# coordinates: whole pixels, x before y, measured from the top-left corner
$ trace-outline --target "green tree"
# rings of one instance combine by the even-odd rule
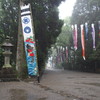
[[[59,35],[57,38],[57,39],[56,43],[60,46],[61,46],[65,47],[70,45],[70,42],[69,42],[72,35],[71,30],[70,17],[67,17],[64,21],[64,22],[61,33]]]
[[[94,70],[96,59],[97,61],[97,57],[99,61],[99,59],[96,55],[98,54],[99,56],[99,40],[98,36],[99,38],[98,22],[100,19],[100,0],[77,0],[76,4],[75,4],[71,20],[71,24],[77,24],[78,26],[78,50],[76,52],[77,58],[76,60],[77,66],[80,65],[79,67],[83,70],[90,71],[91,69]],[[88,38],[90,39],[86,40],[85,41],[86,54],[86,58],[85,62],[82,58],[81,53],[82,52],[81,49],[81,41],[80,26],[81,24],[85,24],[86,21],[88,24],[89,31],[88,34]],[[93,23],[95,24],[96,36],[96,42],[97,50],[95,51],[92,49],[91,51],[90,47],[91,49],[93,44],[91,43],[93,42],[91,32],[91,24]],[[94,55],[96,56],[93,56]]]
[[[72,16],[72,24],[78,24],[78,25],[82,24],[86,22],[90,23],[90,24],[95,22],[99,20],[100,18],[99,14],[100,12],[100,1],[98,0],[77,0],[75,5],[74,8]]]
[[[70,22],[70,17],[66,17],[68,18],[64,19],[64,24],[63,24],[61,32],[57,38],[55,45],[53,45],[53,46],[56,51],[56,54],[54,50],[52,50],[52,57],[55,58],[56,58],[55,63],[56,66],[54,67],[59,67],[60,68],[65,66],[66,64],[66,57],[65,59],[66,55],[66,46],[70,51],[70,48],[72,44],[72,42],[70,42],[72,39],[71,25]],[[63,60],[59,62],[58,59],[62,59]]]
[[[39,67],[42,68],[41,66],[44,66],[45,61],[47,57],[48,50],[51,46],[51,44],[55,43],[56,39],[56,38],[59,34],[61,32],[61,28],[63,24],[63,21],[61,20],[59,20],[58,13],[59,13],[57,8],[61,2],[65,0],[24,0],[25,2],[25,4],[30,3],[31,3],[32,12],[33,16],[33,19],[35,31],[36,41],[37,51],[38,57]],[[2,18],[0,22],[0,26],[2,30],[2,33],[0,33],[1,34],[5,36],[10,36],[11,40],[15,46],[13,50],[13,54],[15,55],[16,53],[17,42],[18,28],[18,10],[20,9],[19,6],[19,0],[13,1],[15,0],[1,0],[2,8]],[[14,55],[14,57],[15,59],[16,57]]]

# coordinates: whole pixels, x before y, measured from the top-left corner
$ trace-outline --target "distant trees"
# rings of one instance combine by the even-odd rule
[[[0,0],[0,46],[4,41],[7,36],[11,37],[10,38],[10,40],[14,45],[14,47],[12,51],[13,51],[12,61],[13,60],[12,62],[15,62],[16,56],[16,50],[17,46],[16,48],[17,43],[17,39],[18,29],[18,0],[15,1],[11,0],[7,1],[9,0]],[[0,67],[2,67],[3,63],[2,51],[1,50],[0,57],[1,55],[0,60]]]
[[[75,24],[79,24],[77,25],[82,24],[86,22],[90,23],[90,24],[95,22],[99,20],[100,20],[100,15],[99,17],[100,13],[99,15],[100,11],[100,0],[77,0],[75,5],[74,8],[72,16],[72,23]]]
[[[56,43],[60,46],[64,46],[63,47],[69,46],[70,42],[70,39],[72,35],[71,30],[71,26],[70,19],[72,18],[68,17],[64,20],[64,22],[61,33],[57,38],[57,39]]]
[[[53,63],[55,63],[55,67],[60,68],[64,67],[65,66],[66,67],[67,60],[68,60],[66,56],[66,52],[67,48],[70,49],[72,42],[71,43],[72,39],[72,35],[71,28],[70,17],[67,17],[64,21],[64,23],[62,27],[62,31],[61,32],[57,38],[56,42],[52,47],[54,48],[51,49],[52,53],[51,58],[52,56]]]
[[[77,69],[85,71],[97,71],[97,69],[100,69],[100,62],[99,64],[100,60],[99,56],[100,54],[100,43],[99,32],[98,21],[100,21],[100,0],[77,0],[76,4],[75,4],[71,20],[71,24],[77,24],[78,26],[78,50],[76,52],[76,67],[75,65],[76,69]],[[88,38],[90,39],[86,40],[85,38],[86,56],[86,60],[84,61],[81,56],[81,47],[80,26],[81,24],[85,24],[86,21],[88,24],[89,31],[88,34]],[[96,50],[93,50],[92,47],[93,44],[92,43],[93,39],[92,41],[91,29],[92,31],[91,26],[92,23],[96,24],[95,25],[96,35],[95,40],[96,38]]]
[[[53,53],[52,55],[54,63],[56,63],[56,67],[59,63],[62,63],[64,68],[65,66],[67,70],[68,69],[84,71],[96,72],[100,71],[100,38],[100,31],[98,23],[99,20],[100,22],[100,0],[77,0],[73,10],[73,13],[71,18],[67,18],[64,20],[64,24],[62,28],[61,34],[58,36],[55,44],[52,49]],[[86,60],[83,59],[82,56],[81,36],[81,32],[80,25],[83,24],[85,25],[86,21],[88,24],[88,40],[86,40],[86,34],[85,36],[85,40],[86,56]],[[73,47],[74,47],[73,43],[73,39],[72,35],[73,33],[71,27],[71,25],[75,25],[76,23],[78,27],[78,49],[75,51]],[[96,34],[95,38],[96,46],[96,50],[93,49],[93,44],[92,33],[91,35],[92,30],[91,25],[93,22],[95,26],[95,32]],[[67,46],[68,48],[68,57],[67,62],[65,57],[65,62],[63,61],[62,60],[63,53],[65,53],[64,49],[61,48],[65,48]],[[84,28],[84,33],[85,31],[85,26]],[[60,56],[60,61],[59,59]]]

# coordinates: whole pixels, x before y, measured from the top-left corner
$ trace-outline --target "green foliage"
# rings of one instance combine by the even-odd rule
[[[71,20],[71,24],[77,24],[78,26],[78,49],[75,53],[76,56],[75,63],[74,67],[79,70],[86,71],[94,71],[98,68],[100,68],[97,66],[100,66],[100,42],[98,32],[99,34],[98,23],[99,19],[100,21],[100,0],[77,0],[76,4],[75,4]],[[81,24],[85,24],[85,22],[87,22],[89,26],[88,25],[89,30],[88,37],[90,39],[86,40],[85,40],[86,56],[86,60],[84,61],[82,57],[81,45],[81,41],[80,26]],[[92,45],[93,42],[91,32],[91,24],[94,23],[95,25],[96,35],[95,39],[96,37],[95,41],[96,39],[96,48],[97,46],[96,50],[91,49],[94,47],[92,47],[93,43]]]
[[[100,61],[100,41],[97,46],[96,51],[95,49],[91,55],[90,55],[89,59],[96,61]]]
[[[58,13],[59,13],[57,8],[61,1],[66,1],[64,0],[24,0],[26,4],[29,3],[31,4],[32,11],[33,17],[34,26],[35,32],[36,44],[38,52],[37,51],[38,57],[39,66],[40,70],[42,65],[43,66],[47,57],[48,51],[48,50],[51,46],[51,44],[54,44],[56,40],[56,37],[60,34],[62,25],[63,25],[63,21],[61,20],[59,20]],[[10,36],[10,38],[13,44],[14,44],[12,60],[13,59],[15,63],[16,57],[17,40],[18,30],[18,13],[20,8],[19,7],[19,0],[1,0],[2,12],[1,10],[2,15],[0,21],[0,30],[1,28],[0,36],[4,37],[5,38],[6,36]]]
[[[61,57],[62,56],[61,52],[63,52],[63,55],[67,55],[64,53],[66,52],[62,50],[65,50],[66,47],[71,47],[69,46],[73,43],[71,42],[72,40],[72,35],[70,21],[70,17],[67,17],[64,21],[64,26],[63,24],[61,32],[57,38],[56,42],[53,46],[52,44],[52,48],[50,54],[51,52],[51,55],[54,59],[58,57]],[[63,61],[58,62],[58,60],[55,60],[55,62],[56,66],[54,67],[60,68],[64,68],[65,69],[69,68],[70,69],[69,67],[71,66],[68,62],[68,65],[64,60],[66,59],[63,58]],[[60,56],[59,55],[60,53]]]
[[[1,48],[0,49],[0,69],[1,69],[4,63],[3,64],[4,61],[3,52]]]
[[[61,63],[59,65],[58,63],[55,67],[58,69],[62,69],[63,67]]]
[[[75,4],[72,16],[72,24],[78,24],[78,25],[82,24],[86,22],[90,23],[94,23],[94,22],[99,20],[100,18],[99,13],[100,15],[100,0],[77,0],[76,4]]]
[[[70,22],[70,18],[69,17],[64,20],[64,24],[62,28],[61,34],[57,37],[57,41],[56,42],[59,46],[63,46],[64,47],[69,46],[69,42],[70,44],[69,40],[72,34],[71,33],[71,27]]]
[[[2,9],[0,13],[1,17],[0,15],[0,43],[3,43],[6,37],[9,36],[10,38],[10,40],[14,46],[13,50],[11,51],[13,51],[13,55],[11,57],[15,63],[16,59],[16,51],[17,47],[16,44],[17,46],[17,41],[18,27],[18,0],[15,1],[11,0],[7,1],[9,0],[1,0],[1,3]]]

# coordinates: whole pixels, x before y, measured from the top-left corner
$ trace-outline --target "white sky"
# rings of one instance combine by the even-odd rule
[[[76,0],[67,0],[64,2],[62,2],[58,8],[59,10],[59,18],[62,19],[66,18],[67,16],[71,16],[72,14],[73,8],[75,4]]]

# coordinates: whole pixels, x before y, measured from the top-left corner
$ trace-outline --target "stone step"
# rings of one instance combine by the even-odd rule
[[[10,73],[15,74],[13,73],[17,74],[15,73],[17,72],[12,69],[2,69],[0,72],[2,74],[12,74]]]
[[[20,81],[17,79],[17,75],[16,71],[12,68],[2,68],[0,71],[0,81],[3,82],[18,81]]]
[[[20,80],[16,78],[0,78],[0,82],[9,82],[14,81],[19,82]]]
[[[0,78],[17,78],[17,75],[15,74],[0,74]]]

